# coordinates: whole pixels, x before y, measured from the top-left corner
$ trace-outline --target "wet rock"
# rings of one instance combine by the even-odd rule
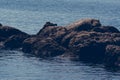
[[[28,38],[29,35],[28,34],[17,29],[12,27],[6,26],[1,26],[0,29],[0,42],[2,45],[0,47],[3,48],[10,48],[11,49],[21,47],[22,43],[24,39]]]
[[[36,55],[37,56],[44,58],[51,57],[55,57],[63,54],[64,52],[65,54],[66,49],[65,48],[61,46],[57,43],[51,38],[47,37],[49,38],[42,38],[36,37],[33,37],[29,38],[24,41],[23,48],[23,50],[22,48],[23,52],[30,53],[32,53]]]
[[[7,38],[13,35],[18,35],[20,34],[25,35],[29,35],[27,34],[26,33],[19,30],[15,28],[7,26],[1,26],[0,29],[0,37],[2,37],[6,39]]]
[[[119,66],[120,68],[120,46],[114,45],[108,45],[106,48],[106,55],[105,62],[107,66]]]
[[[10,36],[7,40],[4,41],[4,48],[9,49],[14,49],[21,48],[23,46],[23,42],[27,37],[28,39],[29,35],[12,35],[14,36]]]
[[[83,19],[85,20],[81,20],[65,27],[57,26],[51,26],[43,27],[39,32],[37,35],[40,37],[48,37],[52,38],[55,42],[66,49],[67,49],[68,53],[65,53],[61,55],[68,57],[66,56],[72,57],[73,60],[79,60],[93,62],[97,63],[97,62],[101,63],[104,62],[105,58],[106,48],[107,45],[116,45],[120,46],[120,35],[119,30],[114,27],[110,26],[101,26],[101,24],[99,20],[93,19]]]
[[[60,56],[69,57],[70,57],[74,60],[79,60],[91,62],[100,63],[106,63],[109,65],[120,65],[120,60],[119,56],[120,50],[120,34],[119,30],[112,26],[101,26],[101,24],[99,20],[93,19],[85,19],[72,23],[72,24],[65,27],[61,26],[57,26],[57,24],[54,24],[50,22],[47,22],[44,26],[37,34],[33,36],[31,34],[31,36],[17,29],[11,27],[3,26],[0,27],[0,47],[3,46],[7,48],[13,48],[11,49],[23,47],[22,48],[22,51],[26,53],[31,53],[43,58]]]
[[[67,35],[63,38],[62,43],[66,47],[72,52],[73,52],[72,57],[73,55],[77,56],[77,60],[79,58],[81,60],[94,62],[92,61],[101,62],[102,62],[105,56],[105,47],[110,44],[119,45],[120,43],[120,34],[116,33],[112,34],[108,33],[104,33],[90,32],[83,31],[78,33],[73,32],[75,33],[71,33]]]

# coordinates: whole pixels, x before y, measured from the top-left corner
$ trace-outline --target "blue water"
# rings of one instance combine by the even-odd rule
[[[119,29],[120,29],[120,0],[0,0],[0,21],[3,25],[7,25],[15,27],[21,30],[30,34],[35,34],[41,29],[45,22],[50,21],[58,24],[64,26],[70,23],[83,18],[95,18],[100,20],[103,25],[110,25],[114,26]],[[52,60],[50,59],[46,60],[34,57],[33,55],[25,55],[22,52],[18,51],[0,50],[0,80],[119,80],[120,78],[120,71],[115,71],[106,69],[103,65],[95,65],[86,63],[78,62],[74,62],[67,60],[62,60],[56,59]]]

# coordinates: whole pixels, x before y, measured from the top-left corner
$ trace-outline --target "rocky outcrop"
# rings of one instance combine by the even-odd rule
[[[33,37],[29,38],[24,41],[23,50],[25,52],[35,54],[37,56],[44,58],[49,57],[53,57],[61,55],[64,53],[65,53],[66,49],[58,44],[58,43],[51,38],[49,37],[46,38],[42,37],[44,38],[38,37]]]
[[[100,63],[105,63],[106,65],[113,66],[120,66],[120,31],[116,28],[112,26],[102,26],[102,25],[99,20],[93,19],[85,19],[78,21],[64,27],[62,26],[56,26],[58,25],[50,22],[47,22],[41,30],[35,35],[31,36],[17,29],[10,27],[4,26],[0,26],[0,46],[5,46],[3,47],[13,49],[18,48],[22,48],[22,51],[26,53],[31,53],[42,58],[53,57],[58,57],[56,56],[64,57],[68,57],[73,60],[80,60],[89,62]]]
[[[120,46],[120,34],[119,30],[112,26],[102,26],[99,20],[91,19],[84,19],[86,20],[81,20],[73,23],[65,27],[57,26],[51,26],[43,27],[43,29],[41,29],[37,35],[43,37],[49,37],[53,39],[55,41],[61,46],[65,48],[70,51],[67,53],[63,53],[62,56],[67,57],[69,56],[70,57],[75,60],[78,59],[76,60],[88,61],[98,63],[98,62],[101,63],[105,62],[105,60],[107,60],[106,54],[109,52],[106,49],[107,46],[109,45],[113,45]]]
[[[31,35],[28,35],[28,34],[17,29],[12,27],[6,26],[0,26],[0,44],[1,42],[0,48],[6,48],[11,49],[18,48],[22,47],[22,43],[24,40],[25,39],[29,37]]]

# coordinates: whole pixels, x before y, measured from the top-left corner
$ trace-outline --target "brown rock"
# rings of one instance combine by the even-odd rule
[[[89,31],[93,28],[96,27],[100,27],[101,25],[100,21],[95,19],[84,19],[77,21],[71,24],[66,27],[68,29],[66,30],[75,31]]]
[[[47,37],[49,38],[42,38],[36,37],[32,37],[30,38],[29,38],[24,41],[23,47],[22,51],[23,49],[23,52],[30,53],[32,53],[38,56],[43,58],[50,57],[55,57],[59,55],[61,55],[67,50],[61,46],[57,43],[51,38]]]

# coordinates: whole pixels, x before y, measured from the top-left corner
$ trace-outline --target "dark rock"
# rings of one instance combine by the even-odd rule
[[[4,47],[8,49],[12,49],[21,48],[23,46],[23,42],[27,37],[28,39],[29,35],[12,35],[14,36],[10,36],[7,40],[4,41]]]
[[[44,26],[45,27],[52,26],[56,26],[58,25],[50,22],[46,22]]]
[[[37,35],[40,37],[49,37],[53,39],[56,43],[63,47],[67,49],[68,53],[65,53],[61,55],[68,57],[66,56],[72,57],[72,59],[76,60],[80,60],[92,62],[104,62],[105,58],[106,48],[107,45],[116,45],[120,46],[120,35],[119,30],[114,27],[110,26],[101,26],[101,22],[100,24],[99,20],[91,19],[84,19],[86,20],[81,20],[65,27],[55,26],[51,26],[43,27],[43,29],[41,29]]]
[[[21,47],[23,40],[29,37],[29,35],[28,34],[17,29],[12,27],[6,26],[1,26],[0,29],[0,43],[2,43],[2,45],[0,45],[1,48],[10,48],[11,49]]]
[[[77,57],[73,57],[78,59],[81,60],[95,62],[103,62],[105,55],[105,47],[110,44],[116,45],[120,45],[120,34],[118,33],[109,34],[111,33],[105,33],[89,32],[84,31],[80,32],[72,32],[68,34],[64,37],[62,41],[63,45],[65,45],[65,47],[66,47],[74,54],[68,54],[68,56],[73,55],[71,56],[75,55]]]
[[[0,27],[3,26],[0,22]]]
[[[93,28],[93,31],[105,33],[105,32],[114,33],[120,33],[120,31],[114,27],[112,26],[103,26],[101,27],[97,27]]]
[[[15,28],[7,26],[1,26],[0,29],[0,37],[5,38],[5,39],[13,35],[18,35],[20,34],[25,35],[29,35],[27,34],[26,33],[19,30]]]
[[[22,51],[26,53],[31,53],[43,58],[60,56],[69,57],[73,59],[74,60],[80,60],[85,61],[98,63],[102,63],[104,62],[111,66],[115,65],[119,66],[120,64],[120,34],[119,30],[114,27],[110,26],[101,26],[101,24],[99,20],[93,19],[84,19],[67,26],[66,27],[58,26],[57,25],[50,22],[47,22],[44,26],[37,34],[37,35],[31,36],[17,29],[11,27],[3,26],[0,27],[0,47],[3,46],[6,48],[15,49],[13,48],[18,48],[22,47]]]
[[[119,66],[120,68],[120,46],[112,45],[108,45],[106,48],[106,55],[105,62],[107,65],[108,66]]]
[[[38,56],[43,58],[50,57],[55,57],[59,55],[63,55],[61,54],[65,53],[66,49],[61,46],[57,43],[51,38],[47,37],[49,38],[42,38],[36,37],[32,37],[30,38],[29,38],[24,41],[23,47],[22,51],[23,49],[23,52],[30,53],[32,53]]]

